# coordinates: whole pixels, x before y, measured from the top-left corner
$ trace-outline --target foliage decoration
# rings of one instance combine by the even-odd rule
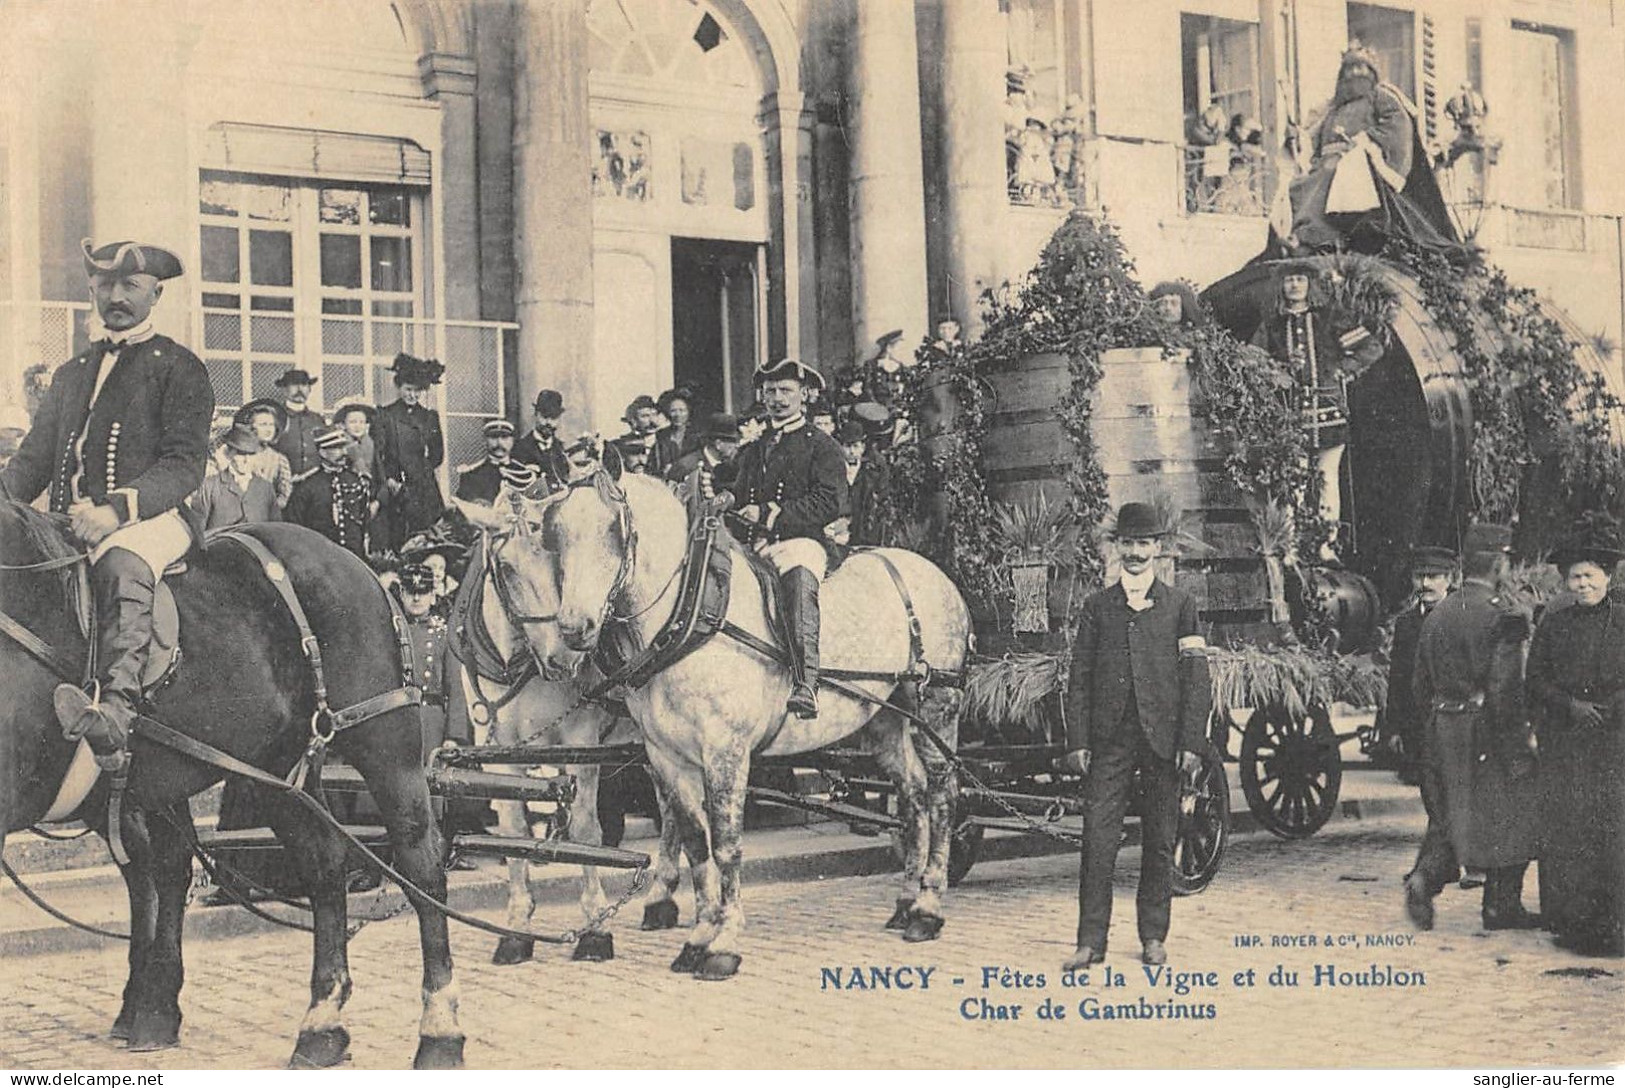
[[[1462,362],[1473,418],[1469,471],[1471,489],[1469,515],[1478,520],[1520,524],[1520,551],[1530,555],[1551,545],[1550,534],[1572,524],[1587,510],[1625,511],[1625,461],[1612,439],[1625,405],[1607,389],[1604,376],[1587,370],[1576,356],[1580,346],[1542,306],[1533,291],[1512,284],[1503,271],[1477,256],[1464,266],[1398,238],[1389,244],[1383,255],[1418,279],[1429,313],[1453,336]]]

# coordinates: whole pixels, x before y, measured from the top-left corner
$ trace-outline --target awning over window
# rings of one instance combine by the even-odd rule
[[[428,186],[430,182],[430,154],[413,141],[397,138],[224,122],[211,127],[203,153],[203,168],[310,178]]]

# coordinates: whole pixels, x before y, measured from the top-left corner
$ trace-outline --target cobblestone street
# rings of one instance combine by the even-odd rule
[[[1625,1060],[1625,974],[1616,961],[1579,960],[1553,948],[1544,933],[1480,933],[1477,893],[1450,889],[1439,901],[1439,928],[1413,937],[1402,913],[1400,883],[1421,830],[1414,817],[1335,821],[1311,840],[1290,843],[1255,834],[1238,840],[1210,891],[1175,903],[1170,968],[1216,974],[1218,985],[1184,994],[1149,984],[1137,960],[1131,885],[1139,851],[1123,851],[1109,963],[1123,983],[1107,988],[1097,967],[1087,988],[1062,987],[1057,966],[1071,949],[1076,862],[1068,855],[981,864],[949,900],[949,924],[936,944],[907,945],[881,928],[895,893],[889,877],[859,877],[749,887],[746,957],[740,978],[707,985],[668,971],[682,932],[641,933],[633,909],[616,932],[618,960],[596,965],[570,963],[563,950],[542,948],[537,963],[507,969],[488,964],[493,938],[452,926],[471,1067],[778,1066],[983,1067],[1596,1065]],[[0,1066],[36,1068],[278,1067],[286,1060],[306,1001],[308,938],[289,933],[190,944],[181,1049],[131,1056],[105,1037],[123,979],[123,949],[17,958],[6,966],[8,1028],[0,1044]],[[351,945],[355,992],[347,1010],[355,1068],[400,1068],[411,1062],[419,1005],[416,928],[408,917],[368,926]],[[929,987],[904,991],[820,989],[824,970],[872,966],[932,966]],[[1214,1019],[1082,1020],[1077,1007],[1091,995],[1102,1004],[1214,1006]],[[1422,985],[1362,988],[1313,986],[1317,964],[1357,974],[1386,966],[1421,977]],[[982,989],[984,966],[1045,975],[1045,988]],[[1014,1022],[972,1022],[961,1017],[962,1003],[979,1000],[1022,1008]],[[1034,1018],[1045,997],[1068,1009],[1062,1022]],[[1298,987],[1268,985],[1276,966],[1298,974]],[[1314,947],[1271,947],[1285,935],[1315,938]],[[1397,947],[1366,947],[1368,936],[1397,936]],[[1249,968],[1256,972],[1253,988],[1232,985]],[[1237,947],[1243,934],[1261,938],[1262,947]],[[553,907],[543,926],[569,922]],[[1353,935],[1358,947],[1337,947],[1338,936]]]

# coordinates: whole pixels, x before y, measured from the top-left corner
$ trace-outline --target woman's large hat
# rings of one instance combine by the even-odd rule
[[[285,429],[288,421],[286,408],[277,400],[270,398],[258,398],[247,403],[240,407],[233,416],[234,423],[251,424],[253,417],[261,412],[270,412],[276,418],[277,436],[281,435]]]
[[[396,384],[401,385],[428,386],[440,383],[445,367],[436,360],[413,357],[403,352],[396,356],[390,368],[394,373]]]
[[[1592,562],[1606,572],[1612,573],[1617,564],[1625,559],[1625,549],[1621,545],[1620,531],[1617,521],[1606,513],[1588,512],[1552,553],[1551,560],[1562,572],[1578,562]]]

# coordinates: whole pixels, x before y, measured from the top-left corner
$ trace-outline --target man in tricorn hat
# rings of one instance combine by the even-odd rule
[[[56,711],[68,739],[86,738],[105,768],[123,769],[148,644],[152,638],[152,611],[157,582],[166,567],[186,554],[200,529],[185,500],[203,482],[214,399],[205,366],[191,351],[153,330],[148,317],[163,292],[162,282],[183,274],[180,260],[166,249],[135,242],[116,242],[92,250],[87,239],[82,246],[90,292],[103,326],[87,350],[60,367],[18,452],[0,474],[0,495],[28,503],[49,489],[51,511],[69,516],[73,533],[90,549],[92,583],[98,620],[95,697],[68,683],[56,691]]]
[[[564,413],[563,396],[555,389],[541,389],[535,398],[533,428],[514,442],[512,453],[513,460],[533,465],[547,482],[549,490],[558,490],[566,484],[570,477],[570,466],[557,433],[560,420]]]
[[[458,474],[454,494],[459,500],[491,504],[500,492],[504,478],[503,469],[515,463],[512,453],[515,442],[515,427],[506,418],[494,417],[485,422],[482,429],[487,448],[486,456],[477,462],[458,466]]]
[[[444,460],[444,439],[438,414],[425,403],[430,386],[439,384],[445,367],[436,360],[419,359],[403,353],[397,355],[392,365],[398,398],[378,411],[375,438],[378,450],[381,492],[379,521],[383,524],[382,548],[396,551],[407,537],[432,525],[442,514],[445,506],[435,473]]]
[[[1422,753],[1425,787],[1436,799],[1414,867],[1405,880],[1407,914],[1421,930],[1433,928],[1433,898],[1455,874],[1457,864],[1486,870],[1481,918],[1485,929],[1532,928],[1540,923],[1520,903],[1524,876],[1535,847],[1536,780],[1523,682],[1524,645],[1530,634],[1529,617],[1497,589],[1507,569],[1512,530],[1501,525],[1470,525],[1463,545],[1463,586],[1436,606],[1421,625],[1413,686],[1416,703],[1427,717]]]
[[[1166,531],[1151,505],[1129,502],[1118,511],[1112,541],[1122,572],[1116,584],[1092,594],[1082,605],[1073,652],[1066,710],[1067,752],[1061,766],[1084,775],[1084,840],[1081,857],[1077,946],[1063,969],[1081,970],[1105,957],[1113,895],[1113,870],[1137,773],[1145,801],[1141,824],[1142,850],[1136,909],[1143,963],[1164,964],[1171,909],[1173,854],[1178,812],[1180,772],[1198,763],[1211,702],[1211,688],[1197,603],[1190,594],[1156,579],[1153,564]]]
[[[792,683],[786,709],[800,718],[816,718],[819,657],[819,587],[829,561],[822,541],[824,527],[847,512],[847,483],[841,451],[833,439],[808,425],[804,413],[808,387],[824,385],[819,372],[796,359],[761,364],[754,373],[759,394],[769,416],[767,432],[739,454],[739,473],[732,492],[743,542],[755,546],[777,569],[784,585]]]
[[[310,398],[314,384],[319,380],[301,368],[292,368],[283,373],[274,383],[281,394],[285,418],[280,433],[272,445],[288,459],[293,476],[296,480],[316,469],[319,459],[314,440],[315,432],[325,425],[321,415],[310,407]]]

